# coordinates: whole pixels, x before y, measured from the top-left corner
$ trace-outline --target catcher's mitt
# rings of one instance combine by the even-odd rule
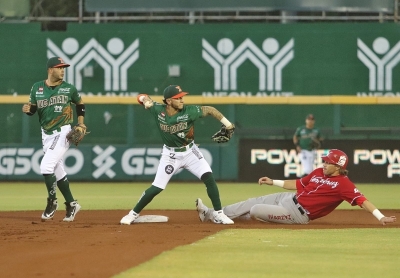
[[[66,137],[67,139],[70,143],[75,145],[78,146],[78,145],[83,139],[86,134],[91,133],[86,131],[87,129],[85,125],[83,124],[76,124],[67,135]]]
[[[211,137],[213,141],[217,142],[218,143],[225,143],[229,141],[233,135],[235,129],[235,125],[233,123],[232,125],[229,129],[224,125],[222,125],[221,129]]]

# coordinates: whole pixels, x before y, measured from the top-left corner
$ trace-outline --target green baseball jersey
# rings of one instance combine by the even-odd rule
[[[298,144],[301,148],[306,150],[310,150],[314,149],[315,144],[314,140],[316,140],[319,142],[321,138],[321,134],[318,128],[314,128],[310,129],[308,128],[304,125],[305,126],[301,126],[296,129],[295,135],[299,140]]]
[[[46,85],[44,80],[34,84],[32,87],[29,100],[32,104],[37,105],[37,112],[39,116],[39,121],[41,126],[45,131],[50,132],[59,128],[64,125],[71,124],[73,121],[73,112],[71,103],[78,103],[81,99],[76,87],[64,81],[59,85],[53,88]]]
[[[169,116],[166,111],[166,106],[167,105],[155,102],[153,106],[149,109],[153,116],[156,122],[164,144],[170,147],[180,147],[185,146],[191,143],[194,139],[194,123],[197,119],[202,117],[202,113],[201,106],[193,105],[184,105],[183,109],[174,115],[173,116]]]

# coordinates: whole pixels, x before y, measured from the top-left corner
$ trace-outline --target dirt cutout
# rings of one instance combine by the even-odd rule
[[[333,229],[356,228],[400,228],[400,222],[382,226],[373,216],[362,210],[337,210],[325,217],[311,222],[307,225],[288,225],[265,223],[252,220],[237,219],[234,225],[219,225],[211,223],[200,223],[196,211],[186,211],[166,210],[162,211],[148,210],[142,214],[155,214],[169,216],[169,223],[143,223],[126,226],[119,225],[119,221],[126,211],[81,211],[73,223],[62,222],[63,212],[58,212],[53,220],[45,222],[40,221],[41,211],[13,212],[0,212],[0,235],[0,277],[59,277],[86,277],[107,278],[140,264],[167,250],[171,250],[177,246],[189,244],[225,229]],[[381,210],[385,215],[400,218],[400,210]]]

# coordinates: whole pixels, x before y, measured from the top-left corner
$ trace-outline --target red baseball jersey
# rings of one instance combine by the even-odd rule
[[[353,206],[361,206],[364,201],[367,200],[364,196],[349,179],[347,176],[342,175],[331,177],[323,175],[323,168],[316,169],[308,175],[296,181],[297,195],[298,202],[308,211],[308,215],[310,220],[316,219],[325,216],[331,212],[345,200]]]

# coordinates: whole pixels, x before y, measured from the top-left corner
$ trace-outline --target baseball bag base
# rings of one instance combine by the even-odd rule
[[[142,215],[144,216],[140,216],[132,223],[155,223],[168,222],[168,218],[169,219],[167,216],[157,215]]]

